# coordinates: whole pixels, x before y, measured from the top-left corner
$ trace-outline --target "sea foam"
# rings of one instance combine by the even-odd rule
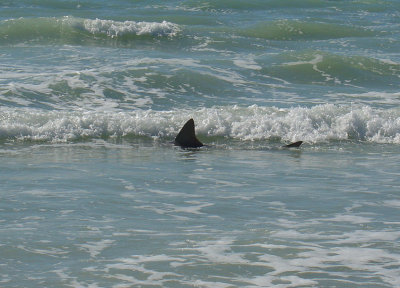
[[[11,19],[0,21],[0,43],[4,42],[7,43],[32,41],[60,41],[65,44],[72,43],[79,43],[83,44],[87,42],[93,44],[98,40],[105,37],[118,39],[122,38],[126,39],[145,36],[152,37],[172,37],[177,35],[181,30],[180,25],[165,21],[160,22],[132,21],[119,21],[99,19],[91,19],[68,16],[62,17],[51,17],[23,18]],[[89,37],[94,35],[96,38]]]
[[[220,137],[245,141],[256,141],[260,140],[275,141],[292,141],[301,140],[311,143],[348,140],[353,141],[364,141],[376,143],[400,143],[400,109],[376,109],[363,105],[356,106],[325,104],[311,107],[278,108],[253,105],[248,107],[232,106],[213,107],[209,108],[163,111],[148,110],[120,111],[47,111],[24,108],[4,108],[0,110],[0,139],[5,140],[64,142],[90,138],[128,137],[143,136],[153,138],[171,138],[175,136],[183,124],[190,118],[195,118],[197,132],[207,143],[206,137]]]
[[[105,20],[97,19],[93,20],[89,19],[85,19],[83,23],[84,28],[88,31],[93,34],[104,34],[113,38],[115,37],[127,35],[135,35],[139,36],[143,35],[158,36],[176,36],[180,31],[179,25],[165,21],[160,23],[156,22],[143,22],[127,21],[121,22],[110,20]]]

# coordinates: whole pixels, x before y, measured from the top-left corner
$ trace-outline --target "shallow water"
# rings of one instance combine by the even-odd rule
[[[399,5],[397,1],[252,1],[248,4],[241,1],[69,1],[0,1],[0,287],[398,287],[400,267],[399,191],[400,111]],[[183,150],[170,144],[188,118],[194,118],[199,139],[209,146],[196,150]],[[300,149],[282,149],[282,145],[299,140],[305,141]]]
[[[399,158],[398,148],[371,145],[355,150],[353,145],[326,147],[305,146],[300,150],[262,149],[229,149],[214,147],[193,151],[185,151],[173,147],[138,143],[109,144],[100,141],[95,144],[40,145],[2,150],[1,181],[3,186],[1,206],[2,219],[1,226],[2,283],[5,287],[72,286],[76,287],[187,286],[227,287],[231,286],[290,287],[306,286],[331,287],[361,286],[370,287],[395,287],[399,284],[397,275],[399,259],[397,239],[400,235],[398,216],[399,203],[398,190],[400,185],[397,169]]]

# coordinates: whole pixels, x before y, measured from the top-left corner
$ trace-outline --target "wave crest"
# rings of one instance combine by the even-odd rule
[[[37,41],[41,42],[46,41],[60,41],[64,44],[77,43],[85,44],[86,43],[92,44],[97,41],[103,39],[119,39],[128,40],[132,38],[145,37],[155,38],[172,37],[178,35],[181,30],[179,25],[166,21],[160,22],[144,22],[126,21],[122,22],[110,20],[94,19],[86,19],[66,16],[61,18],[53,17],[27,18],[12,19],[0,21],[0,43],[21,43],[29,41]]]
[[[290,141],[301,140],[311,143],[346,140],[355,141],[366,141],[376,143],[393,143],[400,144],[400,109],[379,110],[366,106],[355,107],[326,104],[307,108],[302,107],[283,109],[272,107],[260,107],[255,105],[247,107],[229,106],[209,108],[204,108],[199,110],[169,111],[139,110],[131,112],[94,112],[33,111],[26,109],[11,109],[0,111],[0,138],[3,142],[7,140],[64,142],[90,138],[99,138],[139,136],[169,138],[173,138],[185,122],[191,117],[195,118],[198,133],[204,137],[220,137],[245,141],[265,140],[270,141]]]
[[[176,36],[180,31],[179,25],[165,21],[160,23],[156,22],[141,22],[129,21],[119,22],[111,20],[107,20],[95,19],[96,20],[85,19],[83,23],[84,28],[88,31],[93,34],[104,34],[112,38],[125,36],[128,35],[140,36],[145,35],[160,37],[166,36],[171,37]]]
[[[318,40],[335,39],[349,37],[360,37],[373,36],[374,32],[364,28],[327,23],[309,22],[289,20],[280,20],[276,21],[262,22],[257,24],[240,30],[238,34],[248,37],[260,38],[270,40],[292,41],[307,40]]]

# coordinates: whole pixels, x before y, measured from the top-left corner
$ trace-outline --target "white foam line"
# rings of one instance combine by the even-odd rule
[[[202,258],[208,262],[216,263],[223,264],[221,263],[232,264],[250,264],[249,260],[243,258],[245,254],[243,253],[235,253],[231,251],[231,247],[234,241],[234,238],[221,238],[221,239],[209,241],[202,241],[196,244],[196,247],[188,248],[188,250],[200,252]]]
[[[198,215],[204,214],[206,213],[201,212],[202,209],[206,207],[212,206],[215,204],[211,203],[206,203],[195,201],[185,201],[185,203],[192,204],[199,204],[197,205],[182,206],[166,203],[162,204],[162,207],[148,206],[144,205],[140,206],[135,206],[135,208],[137,208],[149,210],[161,215],[169,215],[175,217],[184,217],[180,219],[185,219],[187,220],[188,218],[183,216],[177,215],[174,214],[179,213],[177,214],[182,213]]]
[[[321,219],[321,221],[325,221],[344,222],[348,222],[354,224],[363,224],[372,222],[372,218],[354,215],[343,215],[339,214],[341,215],[337,215],[333,218],[329,219]]]
[[[61,256],[62,255],[68,254],[70,252],[64,251],[64,250],[52,247],[48,249],[36,249],[28,247],[21,245],[19,245],[16,247],[27,252],[33,253],[36,254],[44,255],[57,258]]]
[[[208,281],[197,279],[198,280],[184,282],[182,283],[191,286],[203,288],[203,287],[206,288],[230,288],[234,287],[230,284],[214,281]]]
[[[400,208],[400,200],[398,200],[392,199],[394,200],[389,200],[383,201],[383,205],[387,206],[388,207]]]
[[[99,288],[102,286],[98,286],[97,283],[93,283],[93,282],[89,284],[77,281],[77,277],[73,277],[67,274],[67,272],[65,268],[63,269],[59,269],[51,271],[51,272],[56,274],[61,280],[65,285],[76,288],[84,288],[82,287],[89,288]]]
[[[143,22],[127,21],[121,22],[110,20],[94,19],[96,20],[86,19],[83,22],[84,28],[91,33],[96,34],[104,34],[112,38],[117,37],[123,35],[144,35],[165,36],[172,37],[177,35],[182,29],[176,24],[170,22],[164,21],[160,23],[156,22]]]
[[[65,142],[82,137],[89,137],[98,138],[104,135],[111,137],[119,137],[129,135],[136,135],[160,137],[173,137],[187,119],[185,115],[190,114],[196,119],[196,129],[199,134],[230,137],[243,140],[258,140],[274,138],[278,137],[285,141],[295,141],[299,139],[313,143],[322,141],[351,139],[381,143],[400,143],[400,115],[398,109],[382,110],[372,108],[368,106],[339,106],[330,104],[320,105],[309,108],[295,107],[297,108],[280,109],[272,107],[261,107],[254,105],[247,107],[230,106],[224,107],[203,108],[195,111],[189,110],[179,111],[175,110],[167,111],[139,110],[131,112],[112,112],[115,102],[110,102],[110,107],[104,112],[104,106],[99,107],[100,111],[46,111],[27,109],[13,109],[0,107],[0,111],[4,114],[4,120],[0,125],[0,135],[4,138],[16,138],[22,140],[46,140],[56,142]],[[105,106],[107,101],[102,101]]]
[[[191,198],[195,198],[199,197],[199,195],[195,195],[190,193],[185,193],[170,191],[161,190],[157,189],[148,189],[149,192],[154,193],[160,195],[171,197],[178,197]]]
[[[1,278],[0,276],[0,283],[4,283],[3,284],[11,282],[11,278],[10,280],[9,275],[5,274],[0,274]]]
[[[341,84],[341,81],[339,79],[335,78],[323,71],[318,68],[318,64],[322,62],[324,57],[323,55],[316,54],[312,60],[308,61],[304,61],[288,62],[283,64],[288,66],[307,65],[311,65],[314,71],[315,71],[321,74],[321,76],[325,77],[325,81],[329,81],[334,80],[335,83],[340,84]]]
[[[337,239],[332,239],[329,242],[337,244],[366,244],[380,242],[394,242],[400,239],[400,231],[384,231],[380,230],[374,231],[356,230],[351,232],[341,234],[337,236]]]
[[[89,253],[92,258],[94,258],[98,255],[105,249],[111,246],[115,241],[116,240],[112,240],[107,239],[96,242],[89,242],[86,244],[77,244],[76,246],[80,248],[82,250]]]
[[[253,70],[261,70],[262,68],[261,66],[257,64],[253,57],[248,56],[247,58],[242,58],[234,59],[233,62],[237,67]]]
[[[129,258],[122,258],[114,260],[112,261],[116,263],[106,265],[107,278],[117,279],[133,284],[137,285],[141,284],[146,285],[162,285],[163,282],[171,279],[171,277],[175,277],[180,278],[182,276],[173,272],[161,272],[145,268],[143,265],[156,262],[178,262],[185,261],[180,258],[168,256],[164,254],[160,255],[153,255],[149,256],[139,255],[134,255]],[[145,275],[146,280],[140,280],[133,276],[128,276],[123,274],[119,274],[118,271],[125,271],[123,270],[134,271],[139,272]]]

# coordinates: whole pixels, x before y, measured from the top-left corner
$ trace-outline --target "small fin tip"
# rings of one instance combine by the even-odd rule
[[[298,142],[294,142],[287,145],[285,145],[282,147],[289,148],[297,148],[301,146],[303,142],[304,141],[296,141]]]

